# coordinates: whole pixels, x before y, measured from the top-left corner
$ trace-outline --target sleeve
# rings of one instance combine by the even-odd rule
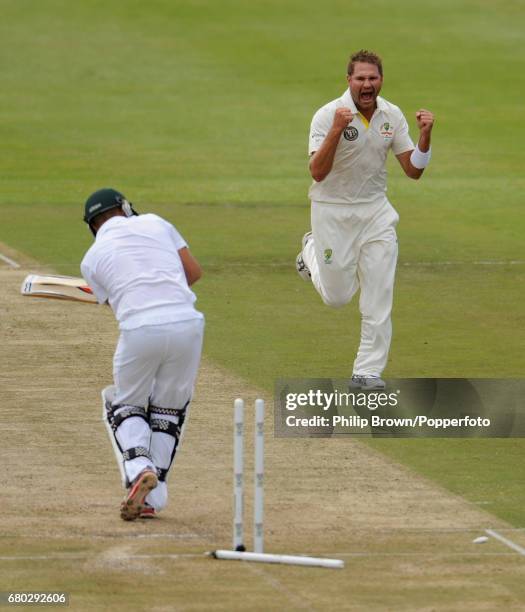
[[[94,278],[94,274],[86,260],[84,259],[81,264],[81,270],[82,276],[86,281],[88,285],[92,290],[97,300],[101,304],[105,304],[108,300],[109,297],[105,289],[98,284]]]
[[[170,236],[174,244],[177,251],[183,248],[188,247],[188,245],[181,235],[173,225],[169,223],[169,228]]]
[[[158,222],[164,227],[173,243],[177,251],[183,248],[189,247],[188,245],[182,236],[173,225],[173,224],[163,218],[156,215],[151,214],[152,217],[155,217]]]
[[[412,139],[410,137],[408,124],[403,114],[400,112],[398,123],[398,125],[395,129],[391,147],[394,154],[398,155],[404,152],[415,149]]]
[[[324,107],[316,112],[312,120],[310,129],[308,153],[310,156],[319,149],[326,137],[331,126],[329,115]]]

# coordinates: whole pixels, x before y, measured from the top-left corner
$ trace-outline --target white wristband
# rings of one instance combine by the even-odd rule
[[[423,169],[427,166],[430,161],[431,155],[431,148],[426,152],[421,152],[417,144],[411,155],[410,161],[413,166],[418,169]]]

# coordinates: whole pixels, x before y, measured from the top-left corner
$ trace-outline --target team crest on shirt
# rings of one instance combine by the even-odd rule
[[[328,249],[330,248],[324,250],[324,263],[327,264],[331,264],[332,262],[332,256],[333,252],[332,249]]]
[[[393,127],[391,123],[387,122],[384,122],[380,128],[380,132],[384,139],[387,140],[391,139],[393,136]]]
[[[354,141],[358,138],[359,134],[358,130],[353,126],[347,126],[344,131],[343,134],[345,139],[349,141]]]

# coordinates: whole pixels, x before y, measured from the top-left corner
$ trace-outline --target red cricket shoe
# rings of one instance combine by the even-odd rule
[[[128,493],[126,497],[121,504],[120,515],[123,520],[130,521],[137,519],[142,513],[145,507],[145,498],[157,485],[158,481],[156,473],[149,469],[145,469],[138,475]]]
[[[144,519],[153,519],[157,517],[157,514],[155,508],[146,502],[145,502],[142,510],[139,516],[139,518]]]

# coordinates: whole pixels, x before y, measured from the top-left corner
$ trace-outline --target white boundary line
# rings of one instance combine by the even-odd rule
[[[517,544],[511,540],[500,534],[496,531],[491,529],[486,529],[485,532],[490,536],[498,540],[507,546],[520,554],[520,555],[525,556],[525,548]]]
[[[438,267],[471,265],[476,266],[486,266],[525,265],[525,260],[518,259],[514,260],[462,260],[426,261],[414,261],[398,262],[398,267]],[[237,261],[229,262],[209,261],[203,260],[202,264],[207,267],[222,268],[240,267],[247,268],[293,268],[294,261],[277,261],[243,262]],[[78,270],[79,262],[59,261],[61,262],[48,262],[40,265],[37,263],[31,267],[37,271],[40,267],[43,271],[60,266],[74,267]]]
[[[65,560],[86,560],[96,558],[100,553],[87,554],[61,553],[48,555],[6,556],[0,556],[0,561],[29,561],[52,560],[58,561]],[[141,554],[119,555],[111,558],[113,560],[148,559],[174,559],[197,558],[204,558],[203,553],[176,553],[172,554]]]
[[[15,269],[19,269],[21,267],[17,262],[12,259],[1,253],[0,254],[0,260],[4,261],[6,264]]]
[[[37,535],[28,533],[14,534],[0,532],[0,539],[15,539],[68,540],[73,539],[77,540],[90,539],[106,540],[125,539],[169,539],[182,540],[186,539],[193,540],[206,540],[213,538],[213,534],[192,532],[170,533],[155,532],[151,533],[110,533],[106,534],[98,533],[92,533],[76,535],[64,534]],[[478,533],[482,531],[493,530],[480,527],[412,527],[374,528],[370,529],[357,527],[352,532],[379,535],[383,533],[414,534],[439,534]],[[498,533],[525,533],[525,527],[498,527]],[[315,554],[324,555],[333,554],[329,551],[321,552]],[[356,554],[349,552],[339,554]]]
[[[38,535],[22,534],[18,535],[8,534],[0,534],[0,538],[9,539],[14,539],[67,540],[102,540],[129,539],[133,540],[140,539],[159,539],[192,540],[206,540],[213,536],[210,534],[200,534],[192,532],[190,533],[180,533],[176,534],[170,533],[154,533],[150,534],[146,533],[130,534],[103,534],[69,535]]]
[[[401,266],[410,267],[424,267],[443,266],[466,265],[484,266],[503,265],[525,265],[525,260],[480,260],[478,261],[449,261],[427,262],[405,262],[400,264]]]
[[[375,553],[371,552],[337,552],[331,551],[329,554],[333,556],[344,557],[364,558],[385,557],[437,557],[500,557],[515,556],[513,552],[379,552]],[[0,556],[0,561],[57,561],[80,560],[87,560],[95,558],[100,555],[100,551],[89,554],[60,553],[45,555],[26,555]],[[169,559],[173,560],[190,559],[205,559],[210,557],[205,553],[176,553],[170,554],[167,553],[163,554],[141,554],[119,555],[111,558],[115,560],[150,559]],[[515,547],[524,551],[519,554],[525,554],[525,550],[517,545],[507,540],[505,543],[510,542],[511,548],[520,552]],[[321,555],[321,553],[316,553],[316,555]],[[493,537],[500,539],[496,536]]]
[[[476,260],[472,261],[464,260],[444,260],[446,261],[426,262],[419,262],[415,261],[411,262],[399,262],[397,267],[426,267],[430,268],[435,267],[462,266],[503,266],[508,265],[512,266],[525,265],[525,260]],[[224,268],[236,267],[251,268],[263,268],[267,267],[274,268],[290,268],[292,264],[289,262],[278,261],[274,262],[215,262],[203,262],[207,267]]]

